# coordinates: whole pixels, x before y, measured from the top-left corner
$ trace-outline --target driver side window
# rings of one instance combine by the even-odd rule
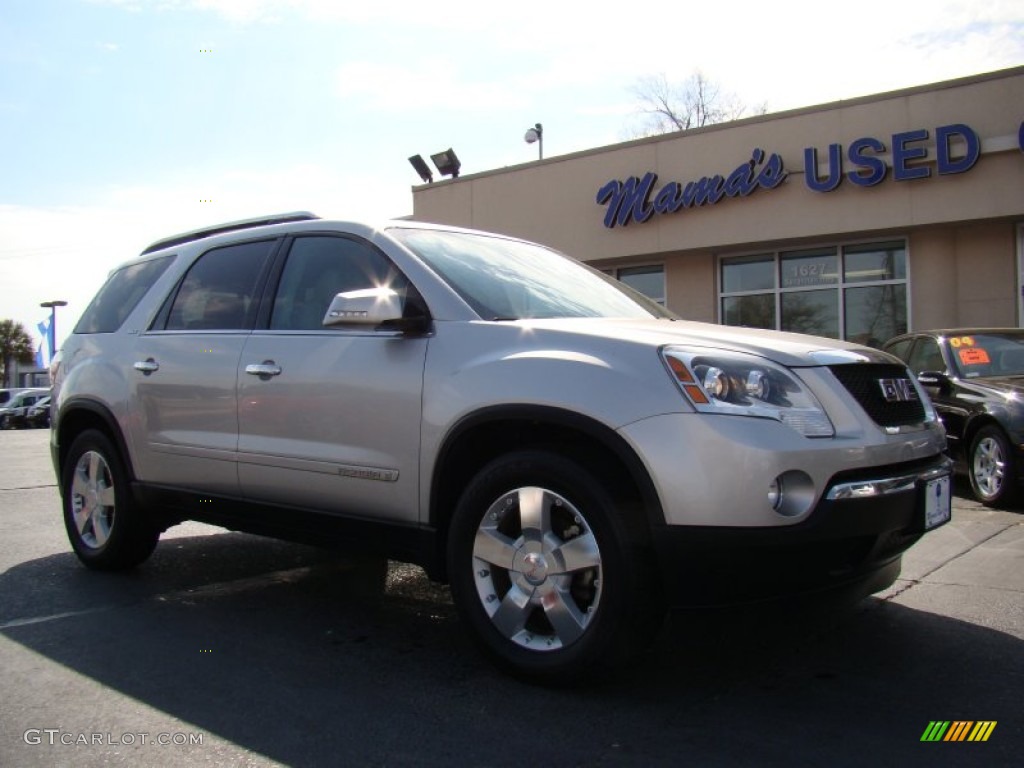
[[[311,236],[297,238],[292,245],[278,285],[270,321],[270,330],[324,330],[322,323],[333,298],[339,293],[388,285],[402,296],[406,294],[408,283],[386,257],[368,244],[342,237]]]
[[[908,366],[915,375],[925,371],[931,371],[943,373],[948,373],[946,365],[943,359],[937,342],[930,338],[919,338],[915,344],[908,359]]]

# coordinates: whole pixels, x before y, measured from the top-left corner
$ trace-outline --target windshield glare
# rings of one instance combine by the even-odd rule
[[[659,305],[610,277],[550,249],[537,245],[482,234],[396,228],[389,233],[415,253],[456,291],[485,320],[539,319],[581,317],[650,318],[671,318],[675,316]]]

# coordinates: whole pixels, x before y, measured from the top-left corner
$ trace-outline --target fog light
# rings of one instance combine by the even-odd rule
[[[768,491],[768,501],[772,509],[778,514],[789,518],[802,516],[809,512],[815,502],[816,496],[813,480],[804,472],[797,470],[790,470],[779,475],[770,483]]]

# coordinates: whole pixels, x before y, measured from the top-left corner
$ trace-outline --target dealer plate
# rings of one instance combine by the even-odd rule
[[[951,520],[951,477],[947,475],[927,481],[925,488],[925,530],[930,530]]]

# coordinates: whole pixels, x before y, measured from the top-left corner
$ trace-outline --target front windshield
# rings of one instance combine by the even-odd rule
[[[394,228],[389,233],[415,253],[442,278],[483,318],[489,320],[510,320],[530,318],[604,317],[627,318],[673,318],[672,313],[612,278],[548,248],[501,237],[474,233]]]
[[[1006,332],[950,336],[946,340],[959,376],[965,378],[1011,376],[1024,376],[1024,333]]]

